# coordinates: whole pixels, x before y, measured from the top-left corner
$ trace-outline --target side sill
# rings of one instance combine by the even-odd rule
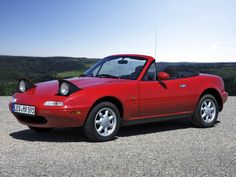
[[[188,118],[192,117],[192,114],[190,113],[186,114],[176,115],[163,116],[151,118],[146,118],[131,120],[126,120],[122,122],[122,126],[136,125],[141,124],[156,122],[171,120],[179,119]]]

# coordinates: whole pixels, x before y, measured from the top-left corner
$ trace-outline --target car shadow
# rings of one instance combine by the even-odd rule
[[[53,130],[49,132],[36,132],[29,129],[27,129],[11,133],[10,135],[12,138],[22,140],[34,142],[34,141],[53,142],[79,142],[88,141],[84,135],[82,130],[80,129],[82,128],[58,128]]]
[[[182,119],[180,120],[172,120],[160,122],[151,123],[135,125],[133,126],[121,127],[120,132],[119,130],[118,137],[120,137],[135,136],[140,135],[152,133],[162,132],[175,130],[180,129],[185,129],[194,127],[192,123],[189,119]]]
[[[176,130],[181,129],[196,128],[198,127],[194,126],[190,118],[184,118],[186,119],[172,120],[160,122],[150,123],[146,124],[142,124],[133,126],[121,127],[121,128],[118,134],[118,137],[124,137],[141,135],[145,134],[162,132]],[[216,124],[213,127],[219,123],[221,122],[217,120]]]
[[[55,129],[50,132],[35,132],[29,129],[19,131],[11,133],[10,135],[12,138],[26,141],[30,141],[35,142],[33,141],[55,142],[89,142],[87,138],[85,137],[83,133],[82,128],[57,128],[59,129]],[[155,133],[174,130],[181,129],[193,128],[194,127],[189,119],[184,119],[180,120],[175,120],[162,122],[143,124],[131,126],[121,127],[118,134],[117,138],[142,135],[144,134]],[[219,121],[216,122],[219,123]]]

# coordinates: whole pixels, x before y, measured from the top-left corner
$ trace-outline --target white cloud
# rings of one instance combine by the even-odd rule
[[[211,50],[214,51],[219,51],[217,50],[226,51],[235,51],[236,53],[236,44],[234,43],[227,43],[227,44],[216,42],[217,43],[213,43],[210,47]]]

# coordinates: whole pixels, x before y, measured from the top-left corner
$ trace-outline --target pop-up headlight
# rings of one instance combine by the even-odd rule
[[[58,80],[59,84],[58,96],[59,95],[64,96],[68,96],[75,92],[80,91],[78,90],[82,90],[75,85],[69,81],[65,80]]]
[[[36,86],[33,84],[33,83],[26,79],[19,79],[18,86],[18,92],[24,93],[23,92],[27,91],[27,90],[32,88]]]

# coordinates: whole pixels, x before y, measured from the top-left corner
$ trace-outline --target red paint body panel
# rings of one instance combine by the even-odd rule
[[[38,107],[37,112],[37,116],[41,116],[46,118],[47,122],[46,124],[37,124],[30,122],[22,121],[17,114],[14,114],[19,122],[26,125],[30,126],[41,127],[64,127],[79,127],[84,124],[83,123],[84,119],[83,120],[84,115],[87,115],[88,111],[88,109],[80,109],[81,115],[71,114],[71,112],[78,110],[76,109],[59,109],[61,110],[55,109],[39,109]],[[36,119],[38,118],[36,117],[35,117]]]
[[[146,71],[154,60],[152,57],[141,55],[133,55],[129,54],[124,56],[135,56],[145,58],[147,61],[137,80],[119,79],[108,78],[86,77],[67,79],[72,83],[82,89],[81,90],[72,94],[69,97],[57,95],[58,91],[58,81],[52,81],[36,84],[36,87],[30,89],[23,93],[16,93],[14,96],[17,104],[32,105],[36,107],[36,116],[40,116],[45,118],[47,122],[43,124],[31,123],[19,119],[19,115],[14,113],[17,119],[22,123],[29,126],[42,127],[79,127],[83,125],[91,109],[96,101],[105,97],[111,97],[117,99],[121,104],[123,108],[123,120],[127,121],[155,117],[162,117],[167,115],[192,114],[195,110],[196,106],[201,95],[206,89],[215,89],[219,94],[223,103],[225,103],[228,96],[227,92],[225,92],[223,80],[217,76],[202,74],[198,76],[170,80],[158,81],[141,81]],[[44,106],[45,101],[60,101],[64,103],[63,107]],[[80,114],[72,114],[73,111],[80,111]],[[9,108],[11,111],[12,102],[9,102]]]

